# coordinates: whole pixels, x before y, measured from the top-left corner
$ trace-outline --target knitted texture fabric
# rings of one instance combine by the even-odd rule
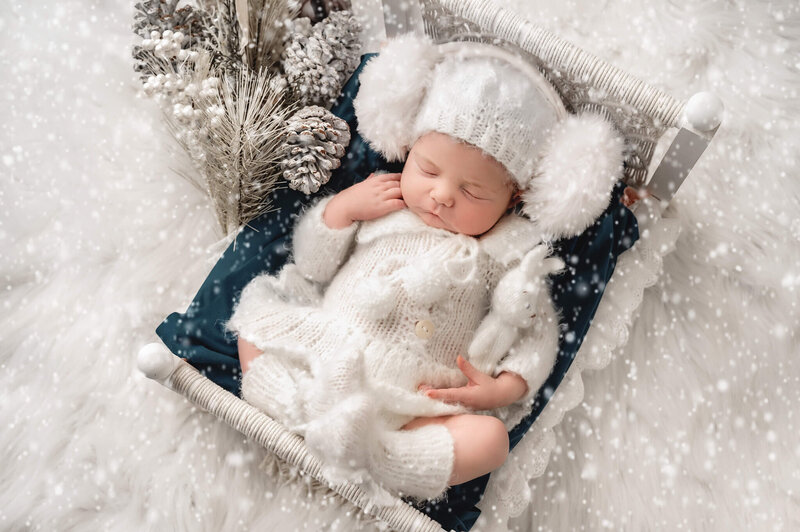
[[[373,464],[372,473],[376,481],[386,488],[395,492],[423,499],[436,499],[445,490],[453,467],[454,455],[453,440],[448,429],[444,425],[432,424],[408,431],[393,431],[376,440],[370,450],[370,457]]]
[[[363,480],[365,471],[388,489],[400,490],[408,495],[430,498],[434,486],[443,491],[452,466],[452,448],[440,443],[423,449],[408,449],[408,456],[425,460],[428,465],[415,468],[416,488],[407,481],[390,482],[396,467],[386,465],[381,448],[396,449],[399,441],[410,441],[400,427],[416,417],[469,413],[466,407],[431,399],[416,389],[422,382],[438,388],[464,386],[468,381],[456,366],[456,356],[468,353],[472,337],[484,320],[497,320],[501,309],[492,308],[491,293],[505,275],[516,272],[523,256],[538,242],[534,224],[515,214],[506,215],[486,235],[476,238],[430,227],[408,210],[397,211],[381,218],[340,229],[329,229],[321,218],[329,198],[324,198],[302,216],[294,231],[294,264],[277,278],[261,275],[245,287],[227,327],[263,351],[243,379],[242,396],[306,438],[308,446],[339,479]],[[551,348],[554,359],[558,332],[556,320],[543,320],[533,327],[519,331],[511,349],[485,364],[494,376],[505,370],[517,373],[528,382],[528,394],[516,404],[490,411],[512,429],[529,410],[532,398],[551,370],[553,360],[535,354]],[[539,316],[556,316],[548,295],[537,299],[530,312]],[[318,292],[308,287],[310,282],[319,287]],[[441,456],[429,457],[437,448]]]
[[[446,133],[480,148],[506,167],[520,188],[525,190],[536,168],[537,157],[558,120],[556,112],[529,77],[502,60],[486,58],[464,58],[457,56],[449,56],[435,67],[426,97],[421,106],[414,127],[416,138],[430,131]]]

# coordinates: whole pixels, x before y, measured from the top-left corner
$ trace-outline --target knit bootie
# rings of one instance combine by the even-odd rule
[[[244,375],[242,380],[241,395],[247,402],[260,409],[292,430],[302,419],[303,414],[300,399],[306,382],[310,377],[308,367],[287,356],[282,356],[278,354],[268,353],[258,357],[251,363],[250,368]]]
[[[375,437],[373,429],[375,421],[375,412],[373,402],[366,394],[355,394],[332,407],[325,415],[308,422],[305,437],[308,449],[323,462],[323,472],[328,479],[335,482],[344,481],[361,481],[367,477],[368,457],[366,450]]]
[[[321,367],[315,379],[314,396],[306,401],[306,408],[309,421],[305,428],[306,443],[310,451],[321,459],[329,480],[358,480],[363,478],[368,461],[366,450],[369,441],[374,439],[373,430],[376,414],[375,402],[369,395],[364,376],[363,358],[360,351],[351,351],[334,360],[328,361]]]
[[[313,370],[313,384],[308,390],[308,395],[304,400],[307,419],[312,420],[324,416],[334,407],[349,397],[367,391],[363,355],[360,350],[345,350],[334,359],[316,360]]]
[[[384,488],[399,496],[408,496],[422,500],[435,499],[440,497],[448,487],[448,481],[452,473],[454,462],[454,442],[449,430],[444,425],[430,424],[413,430],[388,431],[381,433],[372,446],[369,467],[373,479]]]

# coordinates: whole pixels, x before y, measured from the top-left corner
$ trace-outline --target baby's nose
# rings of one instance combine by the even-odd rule
[[[444,185],[439,186],[435,187],[431,190],[431,196],[434,201],[438,204],[440,204],[450,208],[453,204],[454,198],[453,192],[448,186]]]

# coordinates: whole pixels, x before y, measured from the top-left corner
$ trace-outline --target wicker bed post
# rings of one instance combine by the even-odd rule
[[[666,206],[689,174],[713,138],[722,120],[723,105],[720,99],[710,92],[700,92],[691,97],[685,105],[682,116],[681,127],[646,186],[648,192],[661,202],[662,208]]]

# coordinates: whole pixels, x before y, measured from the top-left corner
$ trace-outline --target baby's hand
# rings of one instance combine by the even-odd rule
[[[356,221],[365,221],[375,219],[394,211],[400,210],[406,206],[402,198],[400,186],[400,173],[392,174],[372,174],[365,180],[351,186],[337,194],[326,206],[323,218],[326,225],[334,230],[346,227]]]
[[[649,193],[644,189],[636,189],[632,187],[628,186],[623,190],[623,195],[620,200],[626,207],[630,207],[634,204],[640,199],[648,197]]]
[[[459,368],[469,380],[465,387],[434,389],[422,384],[419,389],[424,389],[427,396],[450,403],[459,403],[475,410],[487,410],[512,404],[524,396],[527,391],[527,384],[523,378],[513,373],[504,372],[496,377],[483,373],[478,370],[459,354],[457,361]]]

